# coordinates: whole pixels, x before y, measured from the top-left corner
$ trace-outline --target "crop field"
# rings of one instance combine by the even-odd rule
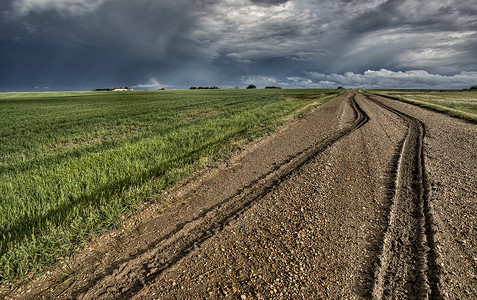
[[[61,258],[69,255],[86,244],[92,237],[118,225],[121,216],[133,210],[139,204],[154,198],[160,190],[171,186],[200,168],[227,157],[243,143],[273,130],[289,116],[299,116],[301,109],[323,104],[341,92],[333,90],[199,90],[193,91],[96,92],[43,93],[0,93],[0,283],[15,281],[44,267],[53,265]]]
[[[384,95],[394,99],[411,103],[420,106],[428,108],[470,121],[477,122],[477,91],[444,90],[443,91],[437,90],[373,90],[369,92],[377,94]]]

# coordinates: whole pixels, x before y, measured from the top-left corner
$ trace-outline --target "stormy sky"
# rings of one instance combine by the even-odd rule
[[[261,87],[272,85],[288,88],[335,88],[340,85],[345,87],[388,88],[412,88],[459,89],[477,85],[477,6],[473,0],[175,0],[2,0],[0,19],[0,91],[88,90],[95,88],[127,86],[137,89],[186,88],[193,86],[245,87],[251,84]]]

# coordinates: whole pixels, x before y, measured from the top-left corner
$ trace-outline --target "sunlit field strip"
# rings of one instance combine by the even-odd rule
[[[445,90],[441,91],[437,90],[374,90],[369,92],[388,97],[394,99],[410,103],[444,113],[456,117],[477,123],[477,91]]]
[[[335,97],[341,91],[333,90],[200,90],[192,91],[33,93],[0,93],[0,282],[13,282],[57,262],[59,258],[70,255],[87,243],[91,237],[119,225],[120,217],[129,212],[161,190],[175,184],[194,171],[218,159],[224,159],[237,149],[239,142],[248,141],[271,131],[287,117],[312,103],[321,104]]]

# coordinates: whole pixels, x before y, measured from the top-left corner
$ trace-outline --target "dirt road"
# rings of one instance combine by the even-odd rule
[[[284,298],[315,299],[319,298],[354,299],[365,298],[406,299],[477,298],[477,125],[403,103],[354,91],[333,100],[271,136],[254,143],[224,167],[207,172],[168,192],[171,205],[160,214],[149,214],[148,218],[134,225],[131,230],[114,238],[110,236],[59,271],[53,272],[7,296],[13,298],[40,298],[109,299],[122,298],[145,299],[224,298],[237,299]]]

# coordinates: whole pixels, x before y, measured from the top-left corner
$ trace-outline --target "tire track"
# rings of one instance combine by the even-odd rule
[[[367,99],[402,118],[409,125],[406,135],[400,146],[400,156],[395,160],[394,185],[392,195],[392,203],[388,219],[388,226],[384,236],[380,257],[380,263],[376,271],[373,292],[373,297],[377,299],[415,298],[420,299],[442,299],[439,289],[439,276],[440,270],[436,262],[436,255],[432,215],[430,211],[426,179],[423,150],[425,130],[424,124],[416,118],[392,108],[373,97],[365,95]]]
[[[121,265],[107,275],[92,283],[87,287],[72,293],[73,298],[94,299],[129,298],[146,286],[165,271],[171,267],[205,241],[218,232],[232,220],[241,214],[257,200],[269,192],[272,188],[298,168],[340,139],[363,126],[369,119],[366,113],[360,108],[353,94],[348,100],[354,112],[354,120],[348,127],[338,130],[327,138],[315,144],[287,160],[234,194],[199,215],[191,221],[177,226],[175,231],[162,239],[153,247],[129,261]]]

